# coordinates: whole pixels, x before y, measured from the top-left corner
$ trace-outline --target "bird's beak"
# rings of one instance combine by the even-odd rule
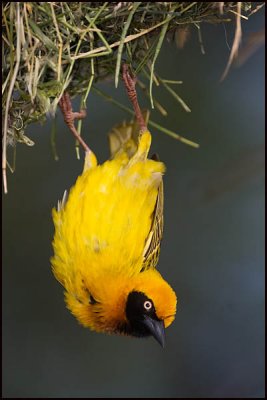
[[[156,320],[148,316],[145,316],[143,323],[149,330],[151,334],[164,349],[165,343],[165,329],[163,320]]]

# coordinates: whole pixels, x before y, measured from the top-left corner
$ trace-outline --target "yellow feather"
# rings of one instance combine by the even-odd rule
[[[79,176],[68,197],[58,210],[54,209],[52,213],[55,227],[55,233],[53,243],[54,255],[51,261],[54,275],[64,287],[67,306],[83,325],[97,331],[106,332],[116,332],[118,326],[126,322],[125,306],[128,294],[134,290],[143,292],[154,301],[158,318],[164,320],[165,327],[171,324],[175,316],[176,304],[175,293],[156,270],[151,268],[141,273],[145,246],[151,228],[153,214],[157,200],[159,187],[165,168],[164,164],[147,158],[151,142],[151,134],[147,131],[140,136],[136,152],[130,157],[128,152],[120,149],[111,159],[99,166],[93,152],[87,154],[83,173]],[[94,298],[95,304],[90,304],[90,298]]]

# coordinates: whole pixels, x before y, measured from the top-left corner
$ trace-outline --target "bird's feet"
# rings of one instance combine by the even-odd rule
[[[64,92],[59,102],[59,106],[62,112],[65,121],[74,136],[82,146],[84,148],[85,152],[89,152],[91,151],[87,144],[84,141],[79,134],[74,124],[75,119],[80,119],[85,118],[86,114],[86,110],[82,110],[78,112],[73,112],[72,107],[70,96],[67,92]]]
[[[141,133],[147,130],[147,127],[145,122],[141,111],[139,105],[137,98],[137,95],[135,87],[137,79],[136,76],[132,77],[129,71],[129,68],[127,64],[123,64],[122,67],[122,78],[128,94],[129,98],[132,103],[135,112],[136,118],[139,124],[141,131]]]

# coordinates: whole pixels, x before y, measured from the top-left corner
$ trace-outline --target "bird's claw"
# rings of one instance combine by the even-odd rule
[[[137,80],[137,76],[131,76],[129,69],[129,67],[127,64],[123,64],[122,67],[122,78],[124,82],[130,101],[132,102],[136,117],[137,120],[139,124],[141,131],[142,132],[148,130],[138,103],[136,90],[135,88]]]
[[[122,67],[122,77],[124,81],[128,93],[134,91],[136,96],[135,85],[136,87],[137,77],[135,76],[131,76],[129,69],[129,67],[127,64],[123,64]]]
[[[73,112],[72,105],[69,93],[65,92],[64,92],[58,104],[62,112],[65,121],[74,136],[83,147],[85,151],[86,152],[90,152],[91,150],[83,140],[75,127],[74,123],[75,119],[81,119],[85,118],[86,114],[86,110],[84,109],[83,109],[78,112]]]
[[[73,112],[72,105],[69,93],[68,92],[64,92],[59,102],[59,107],[60,107],[64,117],[64,119],[66,123],[70,128],[74,126],[74,123],[75,119],[82,119],[86,117],[86,111],[87,110],[83,109],[78,112]]]

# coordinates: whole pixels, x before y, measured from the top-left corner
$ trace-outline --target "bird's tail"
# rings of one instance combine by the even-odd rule
[[[123,152],[130,158],[136,153],[138,147],[140,131],[140,127],[135,119],[129,122],[124,122],[115,126],[108,134],[111,157],[111,159]],[[148,123],[149,117],[149,112],[150,111],[146,110],[142,113],[146,124]]]

